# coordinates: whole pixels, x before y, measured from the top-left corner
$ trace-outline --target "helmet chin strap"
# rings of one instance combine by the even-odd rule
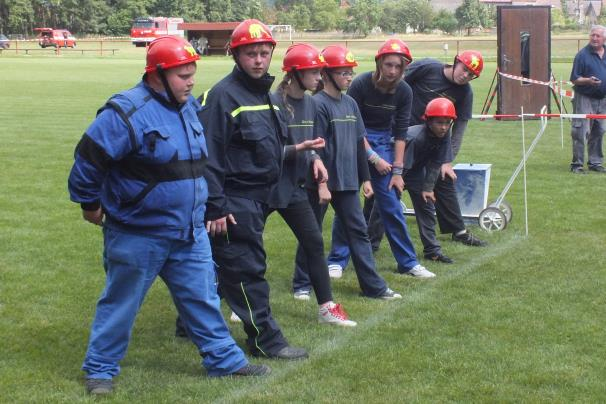
[[[166,72],[161,65],[157,64],[157,71],[159,76],[166,91],[170,101],[174,106],[178,107],[181,105],[180,104],[177,100],[167,80],[166,76]]]
[[[303,83],[300,73],[296,70],[293,70],[293,76],[294,76],[296,81],[302,91],[309,90]]]
[[[338,91],[343,91],[339,85],[337,83],[333,77],[331,72],[329,69],[327,72],[327,76],[328,76],[330,81],[333,85]]]

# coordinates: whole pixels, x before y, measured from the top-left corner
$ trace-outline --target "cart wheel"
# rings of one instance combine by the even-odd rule
[[[502,200],[500,204],[497,206],[495,201],[490,204],[489,203],[489,207],[495,207],[501,210],[505,215],[507,219],[507,224],[511,223],[513,215],[512,207],[511,206],[507,201],[503,200]]]
[[[494,231],[500,231],[505,229],[508,223],[507,218],[504,212],[499,209],[495,207],[488,207],[481,211],[478,219],[479,225],[481,228],[489,232]]]

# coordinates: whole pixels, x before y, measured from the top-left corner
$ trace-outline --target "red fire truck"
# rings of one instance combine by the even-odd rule
[[[184,31],[177,28],[178,24],[184,22],[183,18],[167,17],[141,17],[134,20],[131,30],[131,42],[138,47],[146,46],[150,42],[159,37],[165,35],[171,35],[184,37]]]

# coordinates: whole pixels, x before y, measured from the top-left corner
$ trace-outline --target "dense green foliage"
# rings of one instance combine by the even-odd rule
[[[181,17],[188,21],[238,21],[248,18],[258,18],[269,24],[289,24],[299,31],[308,29],[324,31],[339,29],[365,36],[377,27],[387,32],[404,32],[408,28],[416,32],[425,32],[433,28],[449,33],[462,28],[470,30],[482,26],[491,26],[493,11],[476,0],[465,2],[455,14],[444,10],[435,11],[430,0],[351,0],[346,7],[338,0],[277,0],[273,2],[266,0],[160,0],[0,0],[0,33],[30,35],[36,27],[66,28],[78,35],[127,35],[134,18],[145,16],[168,16]]]

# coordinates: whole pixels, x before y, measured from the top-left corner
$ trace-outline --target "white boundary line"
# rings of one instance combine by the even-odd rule
[[[279,386],[280,381],[296,379],[296,371],[307,364],[328,354],[333,353],[344,347],[349,346],[348,341],[359,341],[370,338],[374,328],[396,315],[400,316],[410,308],[403,305],[423,301],[431,298],[435,298],[441,288],[437,287],[459,279],[461,277],[480,268],[485,264],[492,262],[498,257],[506,254],[521,243],[527,243],[527,238],[515,236],[503,243],[491,245],[485,249],[485,253],[477,256],[464,265],[456,269],[448,269],[435,280],[416,280],[409,278],[414,282],[427,282],[429,287],[416,290],[406,295],[399,301],[383,302],[377,305],[377,311],[368,318],[355,318],[359,325],[352,329],[335,330],[335,337],[328,337],[318,345],[309,350],[310,358],[305,360],[291,362],[271,360],[262,361],[272,367],[272,374],[268,377],[252,378],[248,379],[254,382],[233,390],[226,389],[225,396],[214,403],[224,403],[239,402],[257,393],[262,393],[270,387]],[[272,363],[281,363],[278,370]],[[440,285],[434,285],[437,281]],[[229,383],[235,380],[227,381]]]

